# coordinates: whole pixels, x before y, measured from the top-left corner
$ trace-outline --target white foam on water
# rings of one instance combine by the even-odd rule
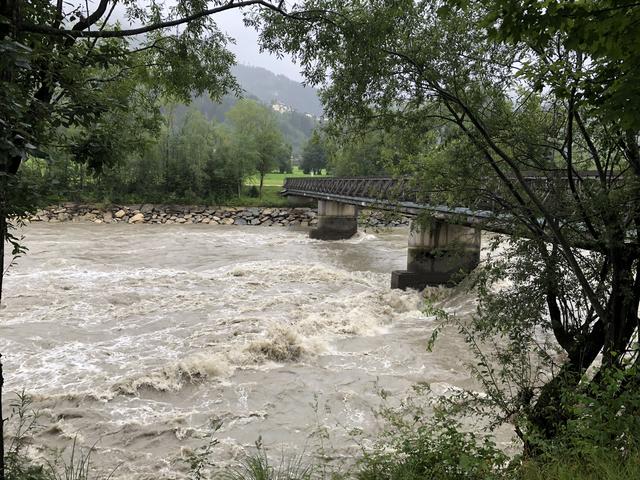
[[[378,236],[373,234],[360,231],[358,231],[354,236],[349,239],[343,241],[346,243],[355,244],[372,241],[378,239]]]
[[[47,413],[49,431],[41,441],[61,446],[70,435],[80,431],[87,445],[101,438],[102,449],[95,460],[100,466],[125,461],[122,478],[162,471],[167,477],[184,475],[174,460],[186,451],[201,445],[213,418],[223,420],[217,453],[224,459],[236,458],[262,434],[266,443],[297,445],[312,437],[314,395],[327,403],[326,429],[339,432],[338,424],[369,429],[375,402],[374,383],[380,378],[391,391],[409,391],[414,381],[459,378],[458,363],[442,365],[424,349],[434,322],[422,315],[420,293],[389,290],[390,271],[405,266],[405,239],[395,235],[361,233],[349,240],[329,244],[309,239],[304,232],[259,227],[201,228],[131,228],[115,225],[100,229],[78,225],[38,225],[26,229],[30,253],[10,272],[5,292],[6,307],[0,313],[0,351],[4,352],[7,391],[26,389],[34,395],[35,405]],[[344,455],[344,439],[337,441],[336,456]]]

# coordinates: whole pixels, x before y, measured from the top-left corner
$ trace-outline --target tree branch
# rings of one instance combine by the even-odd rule
[[[209,16],[229,10],[253,6],[261,6],[268,9],[283,14],[287,14],[279,5],[275,5],[263,0],[249,0],[237,2],[230,0],[227,4],[195,13],[178,19],[159,22],[137,28],[124,30],[85,31],[84,29],[91,25],[100,19],[106,9],[107,0],[101,0],[99,7],[89,18],[80,21],[71,29],[61,29],[48,26],[28,23],[23,23],[18,26],[19,30],[26,32],[42,34],[52,36],[61,36],[77,38],[122,38],[146,33],[191,22],[198,19]]]
[[[491,150],[495,152],[510,168],[518,183],[527,196],[540,211],[547,221],[550,229],[561,247],[567,260],[590,301],[593,305],[599,317],[606,318],[606,311],[595,294],[585,274],[576,259],[572,251],[572,246],[563,234],[555,216],[548,210],[540,199],[530,187],[523,175],[523,173],[513,159],[497,145],[489,133],[480,121],[460,98],[453,99],[468,116],[475,129],[484,139]]]
[[[103,16],[107,9],[110,0],[101,0],[98,6],[95,11],[86,18],[82,18],[73,26],[71,31],[81,31],[91,26],[97,22]]]

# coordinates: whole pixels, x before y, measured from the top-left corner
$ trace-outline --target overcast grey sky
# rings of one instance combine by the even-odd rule
[[[282,74],[297,81],[302,81],[302,77],[299,73],[299,69],[291,60],[289,56],[279,59],[275,56],[265,52],[260,53],[258,45],[258,34],[251,28],[245,27],[242,21],[242,15],[240,11],[236,10],[232,10],[223,13],[215,17],[220,29],[236,39],[236,45],[229,45],[230,50],[236,55],[238,63],[266,68],[278,74]]]

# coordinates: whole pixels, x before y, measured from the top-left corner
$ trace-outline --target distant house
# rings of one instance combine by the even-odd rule
[[[275,111],[279,113],[284,113],[293,111],[294,110],[290,107],[286,105],[277,102],[273,102],[275,103],[272,103],[271,108]]]

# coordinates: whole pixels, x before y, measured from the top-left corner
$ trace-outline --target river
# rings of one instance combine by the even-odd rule
[[[435,321],[422,313],[419,293],[390,290],[390,271],[405,267],[407,230],[378,233],[359,233],[352,240],[332,242],[310,240],[305,232],[272,227],[181,225],[104,225],[63,223],[30,225],[22,230],[29,251],[8,272],[0,318],[0,351],[4,355],[6,399],[24,388],[41,414],[29,453],[40,456],[46,448],[64,448],[74,440],[86,447],[95,446],[92,461],[101,472],[119,465],[113,478],[182,478],[186,471],[185,457],[213,435],[217,440],[212,457],[219,466],[235,462],[258,441],[276,455],[316,451],[321,447],[334,458],[348,458],[356,447],[348,432],[358,428],[373,435],[379,426],[373,413],[380,403],[378,387],[399,398],[410,393],[413,384],[425,382],[442,391],[452,385],[466,387],[474,385],[463,365],[471,357],[457,335],[444,336],[431,354],[425,348]],[[473,310],[473,299],[462,296],[448,305],[464,313]]]

